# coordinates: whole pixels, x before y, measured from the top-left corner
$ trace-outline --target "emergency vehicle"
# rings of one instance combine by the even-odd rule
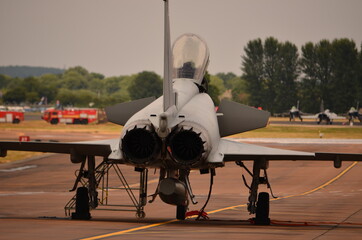
[[[24,113],[23,111],[19,111],[11,110],[7,109],[6,107],[0,106],[0,122],[7,123],[12,123],[17,124],[24,120]]]
[[[69,124],[81,124],[96,123],[105,122],[105,113],[103,110],[95,108],[69,108],[61,109],[49,108],[44,111],[41,118],[46,121],[52,124],[64,123]]]

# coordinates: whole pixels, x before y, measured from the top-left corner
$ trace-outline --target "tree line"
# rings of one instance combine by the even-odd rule
[[[107,77],[98,73],[92,73],[80,66],[70,68],[59,74],[47,74],[37,77],[15,78],[5,75],[0,75],[0,104],[23,105],[27,104],[31,105],[38,104],[55,105],[58,100],[64,106],[87,107],[91,106],[100,108],[122,102],[153,96],[158,97],[162,95],[162,79],[157,73],[145,71],[136,74],[124,76]],[[215,76],[207,75],[209,83],[209,93],[215,102],[215,104],[219,104],[219,97],[220,93],[225,91],[223,80]]]
[[[302,46],[300,55],[297,46],[289,41],[281,42],[270,36],[264,40],[258,39],[249,41],[244,48],[241,64],[242,75],[238,76],[233,73],[218,73],[214,75],[206,74],[206,78],[208,82],[208,92],[217,106],[222,98],[229,98],[235,101],[251,106],[260,107],[273,113],[281,113],[286,112],[299,101],[301,111],[313,113],[319,112],[322,100],[324,107],[339,113],[344,113],[352,106],[362,103],[362,52],[358,50],[355,43],[351,39],[322,40],[317,43],[309,42]],[[37,77],[16,78],[0,74],[0,104],[37,104],[45,99],[48,105],[53,105],[58,99],[63,106],[90,107],[88,106],[103,107],[126,101],[152,96],[159,97],[162,93],[162,79],[157,73],[145,71],[132,75],[108,77],[98,73],[93,73],[80,66],[70,68],[59,74],[47,74]]]
[[[249,95],[247,102],[248,104],[261,107],[273,113],[280,113],[287,110],[299,100],[300,102],[300,109],[305,112],[316,112],[320,111],[320,106],[323,101],[324,107],[339,113],[346,112],[350,107],[362,102],[362,52],[358,50],[354,41],[349,39],[322,40],[317,43],[308,42],[301,47],[301,55],[299,55],[298,49],[295,44],[287,41],[281,42],[271,36],[265,40],[257,39],[249,41],[244,48],[245,53],[242,57],[242,66],[241,68],[244,73],[242,77],[246,82],[246,90]]]

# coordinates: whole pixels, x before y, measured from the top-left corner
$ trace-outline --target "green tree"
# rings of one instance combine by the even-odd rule
[[[300,59],[300,64],[301,70],[304,74],[298,93],[299,97],[298,97],[301,101],[301,109],[306,112],[315,112],[319,111],[319,105],[315,103],[321,101],[320,96],[320,92],[319,87],[320,81],[318,80],[317,67],[318,69],[317,62],[317,53],[316,46],[311,42],[307,42],[302,48],[302,56]]]
[[[345,112],[358,101],[358,92],[357,94],[358,86],[358,51],[355,44],[354,40],[344,39],[337,39],[332,42],[332,77],[330,82],[333,98],[329,104],[332,110],[336,112]]]
[[[228,89],[232,89],[232,87],[230,81],[235,78],[237,77],[234,73],[230,72],[226,73],[218,73],[215,75],[224,81],[224,86]]]
[[[76,97],[76,101],[74,105],[82,107],[89,107],[91,106],[96,107],[100,105],[100,101],[96,93],[93,92],[89,90],[83,89],[79,90],[77,90],[75,91]]]
[[[2,89],[6,88],[10,81],[11,81],[11,77],[10,77],[6,75],[0,74],[0,89]]]
[[[83,89],[87,89],[88,88],[88,84],[87,79],[85,76],[76,71],[68,70],[63,75],[62,87],[73,90]]]
[[[69,72],[73,72],[77,73],[82,76],[86,78],[89,78],[90,74],[89,74],[88,70],[87,70],[84,68],[80,66],[74,66],[76,67],[72,67],[68,69],[64,72],[64,75],[68,74]]]
[[[216,76],[212,75],[208,75],[210,76],[209,81],[209,85],[213,85],[213,86],[217,87],[220,93],[220,94],[224,93],[226,89],[224,85],[224,81],[220,78]]]
[[[357,94],[359,106],[361,106],[362,108],[362,42],[360,48],[361,49],[359,53],[358,70],[358,77]]]
[[[112,94],[120,90],[121,88],[121,83],[122,77],[109,77],[111,78],[106,78],[104,82],[104,87],[107,94]]]
[[[26,92],[27,92],[25,88],[21,86],[17,86],[19,87],[15,87],[5,92],[5,93],[3,96],[3,101],[6,103],[15,104],[19,104],[26,101]]]
[[[40,100],[40,98],[38,92],[30,91],[32,92],[26,92],[25,97],[27,103],[34,104],[38,103]]]
[[[33,77],[28,77],[23,80],[21,85],[28,91],[31,92],[35,92],[39,89],[40,85],[39,80],[37,78]]]
[[[244,73],[242,77],[246,82],[246,88],[250,95],[249,100],[250,105],[256,106],[260,106],[264,107],[264,93],[265,89],[264,84],[264,50],[262,41],[260,38],[255,40],[249,41],[244,48],[245,54],[242,58],[242,65],[241,69]]]
[[[234,78],[229,80],[228,83],[230,86],[232,90],[231,92],[232,94],[232,99],[233,101],[248,105],[249,105],[249,99],[248,101],[249,95],[249,94],[247,90],[247,81],[239,77],[234,77]]]
[[[302,55],[300,62],[301,69],[304,74],[302,81],[301,87],[302,89],[300,90],[302,98],[301,100],[304,111],[316,112],[320,110],[320,105],[323,99],[324,104],[328,107],[332,100],[333,95],[331,86],[332,76],[332,64],[333,60],[332,51],[332,47],[331,43],[327,40],[322,40],[315,45],[310,42],[303,46],[302,47]]]
[[[46,97],[48,103],[54,102],[57,99],[55,99],[58,93],[59,88],[61,85],[61,81],[60,76],[53,74],[45,74],[47,75],[43,75],[39,78],[40,86],[38,90],[39,95],[40,99],[42,97]]]
[[[276,102],[276,112],[283,112],[288,109],[290,109],[291,105],[296,102],[297,96],[297,84],[296,82],[299,75],[299,68],[298,64],[299,60],[298,48],[290,42],[280,43],[279,56],[279,65],[280,63],[277,84],[275,104]]]
[[[204,78],[207,83],[207,93],[211,98],[212,99],[215,106],[219,105],[220,101],[219,98],[220,93],[221,93],[219,88],[211,83],[211,75],[206,71]]]
[[[92,72],[91,74],[90,72],[90,78],[95,79],[101,79],[99,80],[105,79],[105,76],[103,74],[97,73]]]
[[[162,95],[162,81],[160,77],[160,76],[153,72],[144,71],[140,73],[139,73],[134,80],[130,85],[128,89],[129,93],[130,96],[132,100],[148,97],[154,96],[158,97]]]
[[[277,95],[277,91],[280,81],[281,69],[280,60],[280,44],[277,39],[270,37],[265,40],[264,45],[264,82],[265,86],[264,93],[264,101],[263,105],[265,106],[264,108],[273,113],[278,111],[276,101]]]
[[[282,112],[289,108],[291,103],[295,101],[296,83],[298,76],[298,50],[296,46],[289,42],[282,43],[273,37],[265,38],[264,44],[260,39],[249,41],[246,47],[244,48],[245,54],[242,58],[242,69],[244,73],[242,77],[246,82],[245,87],[249,94],[247,97],[249,104],[257,107],[261,107],[273,113],[276,112]]]
[[[59,100],[60,102],[63,106],[75,106],[77,99],[76,92],[68,89],[63,88],[59,90],[55,100]]]
[[[301,69],[304,74],[301,85],[300,96],[302,96],[302,105],[304,111],[319,111],[320,104],[323,100],[325,108],[329,108],[336,112],[346,112],[348,108],[357,102],[359,93],[358,87],[358,52],[355,44],[352,40],[346,39],[337,39],[332,42],[326,40],[322,40],[316,44],[310,43],[305,44],[302,48],[302,57],[300,61]]]

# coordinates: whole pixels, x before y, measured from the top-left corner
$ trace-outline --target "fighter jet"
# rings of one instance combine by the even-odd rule
[[[328,109],[327,109],[323,111],[314,115],[304,116],[301,117],[304,119],[318,119],[317,124],[319,124],[324,121],[325,121],[327,125],[331,125],[333,122],[333,120],[342,119],[346,119],[346,118],[342,116],[338,116],[336,113],[332,112]]]
[[[217,111],[210,97],[206,92],[204,76],[209,62],[209,50],[204,40],[196,34],[186,33],[177,38],[171,48],[169,14],[169,0],[164,0],[165,15],[164,38],[164,68],[163,95],[157,99],[147,98],[120,104],[106,108],[109,121],[124,126],[118,139],[90,142],[71,143],[51,142],[14,142],[4,141],[0,142],[0,154],[5,157],[7,150],[38,151],[70,154],[70,161],[81,165],[73,189],[78,189],[75,198],[75,210],[72,214],[72,219],[87,219],[91,217],[89,211],[103,204],[99,198],[97,189],[110,166],[126,164],[133,166],[140,172],[140,201],[137,206],[137,217],[145,217],[143,209],[147,202],[147,169],[152,168],[159,169],[159,183],[150,201],[151,203],[158,195],[162,201],[176,207],[176,218],[182,220],[186,218],[189,204],[196,204],[197,200],[192,191],[189,176],[191,170],[199,170],[201,174],[210,174],[210,190],[208,198],[210,198],[213,180],[217,168],[223,167],[227,162],[233,162],[245,169],[244,161],[253,161],[253,169],[248,171],[252,176],[252,181],[248,188],[249,195],[247,211],[251,214],[255,214],[255,224],[269,225],[269,193],[265,192],[258,193],[258,185],[263,184],[270,186],[267,173],[269,161],[280,160],[325,160],[334,162],[335,167],[340,167],[343,160],[352,161],[361,160],[361,155],[346,154],[312,153],[283,150],[236,142],[222,138],[230,135],[264,127],[267,125],[270,113],[227,100],[221,102]],[[103,161],[96,166],[95,156],[103,156]],[[200,210],[198,217],[203,215],[208,199]]]
[[[354,122],[355,119],[360,120],[358,121],[362,122],[362,114],[359,113],[358,110],[357,111],[358,107],[357,108],[351,107],[349,111],[348,112],[348,119],[350,124]]]
[[[293,121],[297,118],[301,119],[300,120],[300,121],[304,121],[303,120],[301,116],[301,113],[299,109],[299,101],[297,101],[297,107],[293,106],[292,107],[289,112],[290,118],[289,116],[289,121],[290,121],[294,120]]]

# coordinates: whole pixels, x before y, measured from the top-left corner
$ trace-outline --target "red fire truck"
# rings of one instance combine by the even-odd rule
[[[103,110],[94,108],[69,108],[61,109],[49,108],[43,112],[42,119],[52,124],[64,123],[69,124],[81,124],[96,123],[105,122],[105,114]]]
[[[0,122],[8,123],[12,123],[17,124],[24,120],[24,112],[20,111],[15,111],[3,109],[0,109]]]

